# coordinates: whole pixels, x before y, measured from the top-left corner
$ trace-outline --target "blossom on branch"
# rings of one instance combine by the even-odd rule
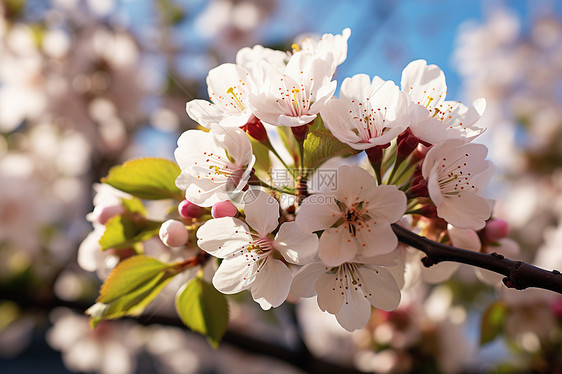
[[[246,223],[237,218],[227,217],[209,220],[197,230],[198,246],[210,254],[223,260],[213,279],[213,285],[220,291],[227,294],[233,294],[250,288],[253,299],[265,310],[281,305],[287,297],[292,279],[292,273],[280,257],[287,262],[301,265],[308,262],[316,255],[318,239],[316,235],[302,231],[295,222],[283,223],[274,237],[271,233],[278,228],[279,212],[279,202],[264,191],[250,190],[245,195],[244,200],[247,201],[244,208]]]
[[[244,132],[237,128],[223,128],[217,125],[208,132],[196,130],[189,130],[183,133],[178,140],[178,146],[174,153],[176,160],[182,171],[175,182],[178,188],[186,191],[185,198],[191,202],[200,206],[208,207],[218,202],[228,200],[239,194],[246,185],[255,162],[255,157],[252,153],[252,147],[250,141]]]

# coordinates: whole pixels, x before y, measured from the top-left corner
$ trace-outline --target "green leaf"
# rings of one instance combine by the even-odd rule
[[[495,302],[490,305],[486,310],[483,315],[481,325],[480,344],[483,345],[492,341],[499,335],[503,332],[504,323],[507,315],[507,308],[505,304],[501,302]]]
[[[107,177],[102,178],[102,182],[110,185],[120,190],[142,199],[154,200],[167,199],[175,199],[179,201],[183,199],[183,192],[175,185],[175,181],[181,172],[181,170],[177,164],[169,160],[158,158],[142,158],[125,162],[123,165],[116,166],[111,169]]]
[[[132,247],[137,243],[144,241],[158,234],[161,224],[160,222],[152,221],[140,216],[133,216],[127,213],[115,216],[106,222],[104,233],[100,239],[99,243],[103,250],[112,249],[118,249]]]
[[[192,330],[207,336],[210,344],[217,348],[222,337],[226,331],[228,324],[228,317],[229,313],[228,304],[225,295],[216,290],[212,285],[197,277],[186,284],[181,292],[176,299],[176,308],[177,312],[184,324]]]
[[[155,277],[163,271],[169,268],[169,265],[154,258],[141,255],[137,255],[129,258],[123,261],[116,266],[105,281],[100,290],[100,295],[97,301],[108,303],[130,292],[149,280]]]
[[[313,124],[309,126],[309,131],[303,145],[304,151],[304,166],[307,168],[315,169],[328,159],[336,156],[340,156],[344,157],[358,153],[359,151],[355,150],[346,144],[341,142],[325,127],[320,116],[317,116]]]
[[[146,209],[142,201],[136,198],[133,197],[128,199],[125,198],[121,199],[122,204],[124,208],[128,211],[132,213],[137,213],[143,216],[146,216]]]
[[[101,287],[97,302],[85,312],[91,316],[90,322],[93,328],[102,320],[119,318],[125,316],[138,316],[178,272],[169,265],[152,258],[144,256],[134,256],[122,262],[114,269]]]

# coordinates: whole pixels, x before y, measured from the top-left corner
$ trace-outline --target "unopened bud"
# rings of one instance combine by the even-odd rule
[[[204,208],[197,205],[187,200],[183,200],[179,205],[178,207],[178,211],[181,217],[186,218],[198,218],[202,216],[204,214],[205,210]]]
[[[104,225],[112,218],[123,213],[124,213],[125,209],[120,205],[110,205],[108,206],[96,206],[93,211],[91,216],[92,220],[96,221],[103,225]]]
[[[419,143],[419,138],[413,135],[409,129],[408,129],[402,133],[398,136],[397,141],[398,146],[397,149],[397,154],[403,158],[405,158],[408,156],[415,150]]]
[[[410,188],[410,194],[414,197],[425,197],[429,196],[429,193],[427,185],[427,181],[421,175],[417,177],[413,180],[413,181]]]
[[[215,203],[212,207],[211,213],[214,219],[215,218],[230,217],[234,217],[238,212],[237,208],[229,201],[223,201],[221,202]]]
[[[176,220],[168,220],[162,224],[159,232],[159,236],[161,240],[166,246],[171,247],[178,247],[184,245],[188,242],[188,231],[183,223]]]
[[[253,138],[260,142],[265,144],[269,144],[269,140],[268,137],[267,132],[261,121],[254,115],[251,116],[245,125],[240,128],[243,130]]]
[[[509,225],[506,221],[499,219],[492,219],[487,222],[484,231],[484,235],[485,239],[491,242],[496,242],[500,239],[504,238],[508,235],[510,230]]]

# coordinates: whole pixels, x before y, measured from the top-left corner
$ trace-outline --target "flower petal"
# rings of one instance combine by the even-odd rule
[[[304,232],[296,222],[287,222],[282,224],[275,238],[274,246],[283,256],[288,262],[301,265],[311,261],[316,255],[318,248],[318,236],[309,232]]]
[[[315,289],[318,296],[317,299],[318,304],[321,310],[334,314],[339,311],[344,301],[344,295],[336,284],[337,279],[335,273],[329,272],[322,272],[314,284]]]
[[[304,266],[294,275],[293,280],[291,285],[290,294],[296,297],[311,297],[316,294],[315,283],[320,275],[330,269],[320,262],[314,262]]]
[[[382,218],[377,220],[372,219],[367,221],[356,230],[356,237],[358,242],[360,254],[363,256],[370,257],[392,252],[398,246],[398,240],[389,223]]]
[[[259,303],[263,310],[267,310],[273,307],[277,307],[285,301],[289,293],[290,285],[291,287],[292,276],[291,272],[283,262],[272,258],[268,258],[263,268],[259,270],[256,279],[251,288],[252,298]]]
[[[222,217],[224,218],[212,219],[208,221],[199,228],[196,234],[198,240],[197,244],[199,247],[215,257],[224,258],[236,252],[240,249],[248,245],[252,240],[248,226],[240,220],[232,217]]]
[[[350,332],[364,327],[367,323],[371,314],[371,305],[367,299],[365,299],[363,292],[359,290],[350,290],[348,293],[348,300],[342,304],[340,310],[335,314],[338,321],[343,328]]]
[[[244,255],[238,255],[236,256],[230,256],[224,259],[213,277],[213,284],[216,289],[225,294],[232,294],[240,292],[249,288],[255,280],[257,272],[256,271],[258,265],[254,262],[248,262]]]
[[[276,199],[264,191],[262,190],[250,190],[245,193],[243,200],[245,204],[244,207],[244,213],[246,216],[246,222],[263,237],[277,228],[280,214],[279,213],[279,204]]]
[[[296,221],[303,231],[312,232],[326,229],[333,225],[342,215],[342,213],[339,209],[334,197],[332,196],[321,194],[315,194],[305,198],[297,214]]]
[[[326,264],[330,266],[338,266],[346,262],[352,262],[359,249],[357,241],[349,231],[348,226],[345,224],[335,228],[330,228],[323,232],[322,236],[320,237],[318,254],[321,260]]]
[[[363,283],[362,287],[368,300],[375,307],[387,311],[395,310],[399,305],[401,297],[400,289],[395,279],[392,274],[388,269],[374,265],[366,265],[358,268],[359,273]]]

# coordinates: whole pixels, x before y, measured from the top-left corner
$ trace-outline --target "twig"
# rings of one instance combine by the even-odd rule
[[[531,287],[540,288],[553,291],[562,294],[562,275],[559,270],[548,271],[534,266],[521,261],[512,261],[497,253],[488,254],[466,250],[435,242],[412,232],[407,229],[396,224],[392,224],[392,228],[400,241],[425,253],[427,255],[421,260],[425,267],[429,267],[440,262],[448,261],[462,263],[489,270],[504,275],[503,282],[506,287],[521,290]]]

